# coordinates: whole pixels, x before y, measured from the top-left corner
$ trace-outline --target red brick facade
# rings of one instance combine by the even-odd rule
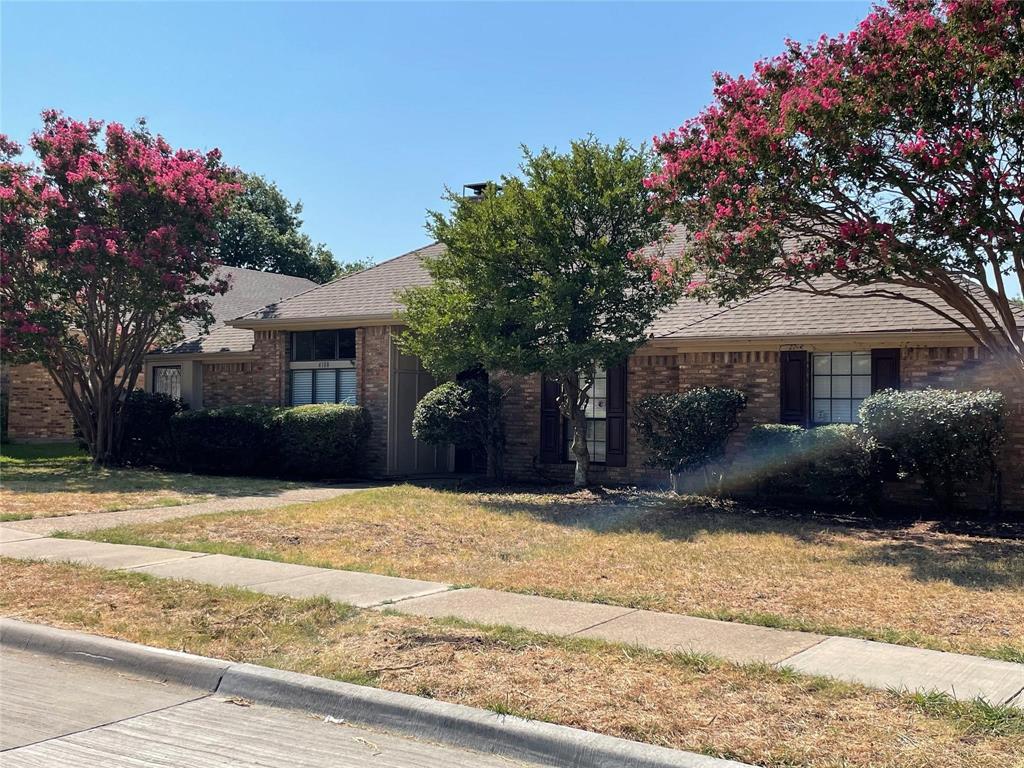
[[[368,468],[371,474],[382,475],[387,473],[387,438],[389,431],[390,348],[391,329],[382,325],[356,329],[356,358],[358,402],[366,408],[371,418],[372,430],[369,449]]]
[[[203,392],[202,403],[204,408],[211,408],[242,404],[282,405],[287,403],[287,389],[288,333],[279,331],[255,331],[253,352],[257,360],[242,362],[216,362],[203,364],[202,381]]]
[[[72,416],[58,388],[41,364],[32,364],[12,366],[9,374],[8,435],[11,440],[32,441],[61,441],[74,439],[74,424]]]

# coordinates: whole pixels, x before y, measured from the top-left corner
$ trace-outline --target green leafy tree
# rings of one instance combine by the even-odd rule
[[[276,184],[258,175],[246,175],[243,180],[243,192],[238,198],[227,215],[218,222],[219,245],[218,256],[225,265],[298,276],[322,283],[370,266],[369,261],[356,261],[340,264],[335,259],[331,251],[322,243],[313,243],[309,236],[301,232],[302,202],[293,203],[286,198]]]
[[[402,293],[407,327],[399,342],[436,375],[449,375],[481,364],[485,369],[523,375],[542,373],[560,382],[559,409],[572,425],[576,485],[587,485],[590,459],[586,441],[585,407],[595,366],[618,364],[645,342],[647,330],[657,313],[676,300],[675,288],[663,286],[657,258],[637,253],[665,235],[661,214],[653,211],[642,181],[654,170],[654,157],[644,148],[636,150],[623,141],[609,147],[592,138],[573,142],[568,154],[546,149],[534,154],[525,148],[521,176],[503,176],[499,185],[490,185],[479,198],[465,198],[449,192],[451,214],[431,213],[427,228],[446,248],[442,254],[425,262],[434,283]]]

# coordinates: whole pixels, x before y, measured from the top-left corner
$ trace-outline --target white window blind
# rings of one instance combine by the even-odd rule
[[[315,402],[320,403],[335,403],[337,395],[337,371],[329,368],[328,370],[315,370]]]
[[[353,369],[343,369],[338,371],[338,402],[349,404],[356,404],[356,371]]]
[[[291,405],[304,405],[313,403],[313,370],[294,370],[291,374]]]
[[[335,369],[292,369],[291,374],[291,392],[290,399],[291,405],[303,405],[315,403],[338,403],[357,404],[356,369]]]

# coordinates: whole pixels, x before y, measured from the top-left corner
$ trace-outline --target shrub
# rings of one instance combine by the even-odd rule
[[[352,405],[320,404],[281,409],[274,417],[281,470],[289,476],[340,479],[359,475],[365,466],[367,443],[371,430],[370,417],[364,408]]]
[[[831,499],[853,504],[875,504],[880,487],[878,466],[864,433],[858,426],[846,424],[824,425],[809,430],[793,425],[770,424],[755,426],[751,431],[744,450],[735,463],[735,476],[753,482],[761,494],[789,494],[814,499]]]
[[[921,479],[930,495],[948,511],[969,482],[996,472],[998,455],[1005,439],[1005,397],[991,390],[971,392],[935,389],[917,391],[882,391],[864,400],[860,410],[862,423],[873,444],[891,451],[900,471]]]
[[[176,415],[171,421],[171,435],[179,466],[193,472],[235,475],[253,475],[273,473],[277,462],[277,444],[275,417],[277,409],[265,406],[247,405],[183,412]]]
[[[707,466],[723,456],[728,438],[738,425],[738,415],[746,406],[746,395],[734,389],[709,387],[700,387],[680,393],[647,396],[637,403],[633,410],[633,423],[641,445],[648,455],[647,465],[667,469],[674,476],[687,471],[703,469],[707,481]]]
[[[178,400],[162,393],[150,393],[143,390],[132,390],[122,403],[122,436],[117,456],[119,462],[135,466],[151,465],[171,466],[175,463],[171,431],[172,418],[184,409],[184,405]]]
[[[463,382],[444,382],[426,394],[416,406],[412,422],[413,437],[433,445],[455,444],[486,453],[489,474],[493,477],[501,477],[504,432],[501,416],[502,391],[497,387],[477,379]]]

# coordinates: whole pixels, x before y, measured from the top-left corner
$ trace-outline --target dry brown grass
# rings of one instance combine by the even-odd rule
[[[262,512],[190,518],[103,532],[93,536],[110,541],[159,544],[246,556],[256,554],[284,560],[653,609],[865,637],[1024,661],[1024,541],[938,533],[923,526],[887,529],[861,529],[676,501],[652,494],[612,495],[537,493],[462,493],[401,486],[365,492],[320,503]]]
[[[561,641],[498,628],[480,628],[343,608],[323,600],[301,601],[81,567],[6,560],[0,582],[0,612],[23,619],[197,653],[264,664],[553,721],[609,734],[771,766],[906,768],[1007,768],[1020,765],[1024,747],[1024,717],[1002,714],[995,728],[968,714],[937,714],[907,697],[752,667],[739,667],[702,658],[665,656],[595,643]]]
[[[137,508],[174,506],[202,501],[217,495],[244,495],[277,490],[294,485],[271,480],[206,476],[127,468],[102,469],[92,467],[87,454],[70,444],[45,444],[41,445],[4,445],[0,465],[0,521],[79,514]]]

